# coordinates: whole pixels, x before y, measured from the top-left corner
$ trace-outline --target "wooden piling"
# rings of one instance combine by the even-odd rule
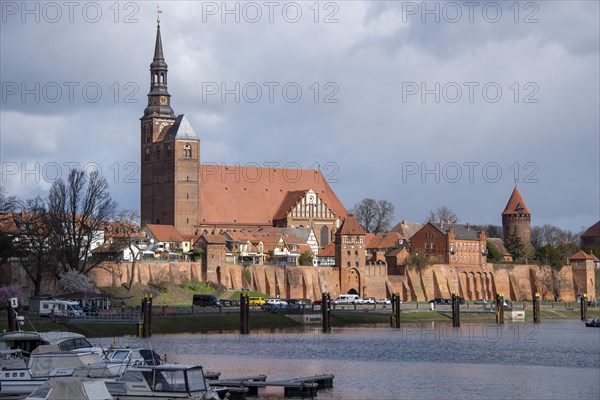
[[[323,333],[329,333],[331,330],[331,325],[330,314],[331,310],[330,293],[322,293],[321,311],[322,313],[322,329]]]
[[[458,294],[453,293],[452,296],[452,313],[453,327],[460,327],[460,295]]]
[[[248,294],[241,294],[240,299],[240,334],[244,335],[249,334],[249,298]]]
[[[394,299],[394,310],[393,308],[394,316],[394,327],[399,330],[401,323],[401,319],[400,310],[401,312],[400,306],[401,302],[400,295],[401,294],[397,293],[393,295]]]
[[[533,316],[534,324],[540,323],[541,322],[540,315],[540,297],[539,293],[536,292],[533,297]]]
[[[503,294],[499,293],[501,294],[497,294],[496,299],[496,323],[501,325],[504,324],[504,298]]]
[[[581,303],[580,309],[581,311],[581,320],[587,320],[588,316],[587,315],[587,294],[585,293],[583,294],[582,294],[580,303]]]
[[[9,300],[6,305],[7,311],[8,332],[9,331],[17,331],[18,329],[15,311],[12,307],[11,301]]]

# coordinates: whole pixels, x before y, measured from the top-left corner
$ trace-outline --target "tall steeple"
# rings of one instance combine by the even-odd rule
[[[160,28],[160,20],[157,18],[157,28],[154,57],[153,61],[150,65],[151,78],[150,83],[151,83],[150,90],[148,94],[148,104],[144,111],[144,115],[141,119],[154,118],[175,118],[175,114],[170,105],[170,95],[167,89],[167,76],[168,68],[164,58],[161,35]]]

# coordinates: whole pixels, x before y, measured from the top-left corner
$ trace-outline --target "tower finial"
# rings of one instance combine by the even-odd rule
[[[160,10],[160,7],[157,3],[157,24],[159,28],[160,26],[160,13],[162,13],[162,10]]]

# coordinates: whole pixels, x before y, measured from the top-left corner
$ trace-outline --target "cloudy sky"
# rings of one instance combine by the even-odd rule
[[[536,225],[550,223],[576,232],[600,219],[599,37],[600,3],[593,1],[510,2],[409,2],[389,1],[285,2],[160,2],[161,29],[174,111],[188,116],[201,139],[203,163],[277,164],[298,168],[320,168],[348,210],[365,197],[391,200],[395,206],[395,222],[404,219],[422,221],[430,210],[446,204],[459,215],[461,222],[501,224],[500,215],[517,180]],[[45,194],[53,180],[66,174],[71,163],[101,170],[121,208],[139,208],[139,120],[145,106],[156,27],[156,2],[27,2],[1,1],[0,50],[2,92],[0,116],[2,183],[8,193],[23,197]]]

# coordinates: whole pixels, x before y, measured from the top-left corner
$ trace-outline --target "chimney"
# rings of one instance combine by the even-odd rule
[[[441,219],[439,224],[440,226],[440,228],[443,228],[443,222]]]
[[[470,225],[468,222],[466,225],[466,229],[469,230],[470,230]]]

